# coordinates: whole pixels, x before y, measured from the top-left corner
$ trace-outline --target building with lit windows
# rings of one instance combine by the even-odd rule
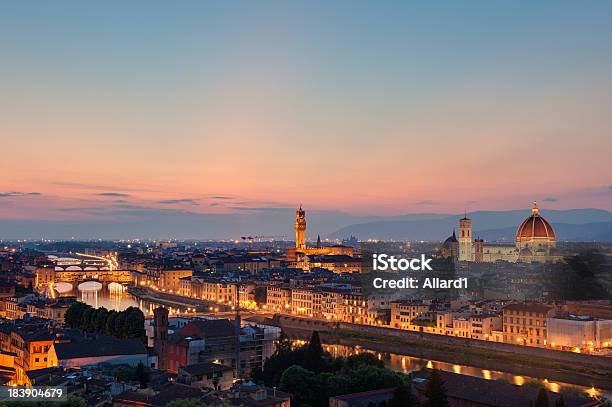
[[[348,246],[339,245],[323,246],[319,236],[315,247],[307,247],[306,234],[307,226],[305,212],[301,206],[296,210],[295,227],[295,247],[287,249],[286,254],[287,258],[297,267],[308,269],[308,256],[329,256],[336,255],[353,256],[353,248]],[[341,264],[349,263],[345,261]]]
[[[429,305],[417,300],[400,300],[391,302],[391,326],[397,328],[404,329],[408,329],[409,325],[411,325],[412,321],[426,314],[429,310]]]
[[[291,310],[292,300],[292,290],[287,286],[283,286],[280,285],[276,286],[268,286],[267,289],[266,308],[271,311],[287,312],[287,310]]]
[[[554,314],[554,308],[550,306],[538,303],[518,303],[505,306],[502,311],[503,319],[503,328],[504,342],[513,344],[543,347],[547,346],[548,328],[548,321]]]
[[[313,303],[314,291],[311,289],[305,289],[295,288],[291,290],[291,313],[297,315],[313,317]]]
[[[160,287],[163,291],[174,292],[179,292],[181,287],[180,284],[180,279],[186,277],[190,277],[193,273],[191,269],[165,269],[160,271]]]
[[[466,217],[459,220],[459,233],[458,237],[454,233],[444,243],[441,249],[441,254],[446,257],[452,257],[465,262],[494,262],[498,261],[519,262],[532,262],[547,263],[560,261],[562,257],[556,249],[556,235],[550,223],[540,214],[540,210],[535,201],[530,215],[517,228],[514,245],[485,243],[483,239],[474,239],[472,220]]]
[[[599,319],[588,316],[564,315],[566,316],[558,316],[548,319],[548,325],[547,338],[549,347],[562,350],[592,352],[606,348],[612,348],[612,319]]]

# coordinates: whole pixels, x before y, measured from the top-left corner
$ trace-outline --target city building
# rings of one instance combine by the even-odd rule
[[[385,388],[381,389],[341,395],[330,397],[329,402],[329,407],[363,407],[385,405],[393,398],[395,388]]]
[[[353,248],[348,246],[339,245],[325,246],[321,244],[320,238],[317,239],[316,247],[307,247],[306,234],[307,226],[305,212],[301,206],[296,210],[295,225],[295,247],[287,249],[286,255],[289,260],[298,267],[308,269],[307,256],[319,256],[340,255],[353,256]]]
[[[337,255],[310,255],[306,256],[305,267],[308,271],[314,268],[323,268],[339,274],[342,273],[359,273],[361,270],[361,259],[353,256],[336,254]]]
[[[532,262],[547,263],[561,261],[562,257],[556,248],[556,235],[551,225],[540,213],[537,203],[535,201],[530,215],[517,228],[514,245],[498,244],[489,244],[480,239],[474,239],[472,220],[466,216],[459,220],[459,238],[455,236],[455,231],[443,244],[440,253],[446,257],[452,257],[463,262],[494,262],[498,261],[517,262]]]
[[[181,287],[180,284],[181,279],[185,277],[191,277],[193,273],[191,269],[163,269],[160,273],[160,288],[162,291],[175,292],[179,292]]]
[[[283,285],[268,285],[266,289],[267,293],[266,302],[266,308],[271,311],[275,311],[286,312],[285,310],[292,310],[292,289],[287,286]]]
[[[502,328],[502,319],[499,315],[485,314],[476,314],[469,317],[469,322],[470,338],[480,340],[492,340],[495,331],[500,331]]]
[[[296,315],[307,316],[312,317],[314,310],[314,290],[306,288],[304,289],[299,288],[295,288],[291,290],[291,313]]]
[[[181,367],[203,363],[217,363],[231,368],[238,373],[239,377],[248,376],[253,369],[261,368],[265,360],[273,352],[270,348],[280,333],[277,329],[268,329],[262,326],[247,324],[237,330],[235,321],[227,319],[192,319],[177,331],[169,335],[167,333],[167,315],[162,311],[155,311],[154,346],[158,352],[160,368],[177,374]]]
[[[429,305],[417,300],[399,300],[391,302],[391,326],[395,328],[408,329],[411,322],[426,314],[429,310]]]
[[[227,390],[231,388],[234,376],[232,368],[218,363],[204,362],[200,363],[179,367],[178,376],[178,382],[202,389]]]
[[[247,382],[242,384],[236,384],[230,389],[221,393],[219,398],[216,400],[213,399],[211,405],[220,401],[224,401],[229,404],[234,406],[249,407],[291,407],[291,394],[272,388]]]
[[[612,319],[600,319],[588,316],[573,315],[558,316],[548,318],[547,325],[547,339],[549,347],[561,350],[592,352],[606,348],[612,348]]]
[[[195,275],[190,278],[190,293],[184,295],[198,298],[203,300],[229,304],[236,304],[237,290],[237,283],[227,281],[220,277],[205,276],[199,275]],[[184,280],[188,280],[186,277]]]
[[[6,324],[0,326],[0,347],[3,353],[14,357],[12,366],[15,370],[15,376],[14,383],[21,385],[26,384],[27,380],[26,371],[45,368],[52,363],[49,358],[49,351],[53,344],[54,340],[54,336],[47,322],[43,320],[34,320],[31,322],[17,321],[11,325]]]
[[[149,353],[141,341],[137,339],[121,339],[105,336],[98,336],[95,338],[91,338],[66,342],[59,342],[53,343],[49,351],[49,359],[48,366],[79,367],[103,363],[118,365],[123,364],[137,366],[140,362],[145,366],[151,366]]]
[[[47,261],[39,263],[35,270],[35,282],[34,287],[39,288],[48,287],[54,283],[55,283],[55,264],[50,261]]]
[[[502,309],[503,317],[503,322],[504,342],[521,345],[526,345],[538,347],[545,347],[547,343],[548,327],[548,319],[554,315],[554,308],[550,306],[539,303],[517,303],[507,305]]]
[[[174,382],[168,382],[157,386],[151,386],[145,389],[131,389],[123,392],[113,397],[112,402],[112,407],[163,407],[172,401],[179,400],[198,400],[203,397],[204,392],[198,388],[183,384]]]

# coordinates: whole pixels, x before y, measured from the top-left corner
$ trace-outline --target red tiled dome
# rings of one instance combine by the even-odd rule
[[[556,240],[556,236],[552,227],[539,213],[539,210],[536,204],[534,203],[531,216],[524,220],[517,230],[516,237],[516,242],[532,242],[543,241],[552,242]]]

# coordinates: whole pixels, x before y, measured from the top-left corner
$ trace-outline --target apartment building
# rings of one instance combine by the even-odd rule
[[[548,325],[548,319],[553,316],[554,312],[553,307],[538,303],[518,303],[508,305],[503,308],[503,322],[504,342],[509,343],[539,347],[545,347],[547,343]]]
[[[162,290],[174,293],[174,292],[179,293],[181,288],[180,281],[183,278],[192,276],[193,272],[189,269],[165,269],[160,271],[160,287]]]
[[[303,289],[299,288],[295,288],[291,290],[291,305],[290,309],[292,314],[300,316],[306,316],[313,317],[313,304],[314,290],[306,288]]]
[[[287,286],[267,286],[267,295],[266,306],[268,310],[274,311],[285,312],[289,312],[292,308],[292,290]]]
[[[395,328],[408,329],[412,321],[422,316],[429,311],[429,305],[417,300],[399,300],[391,302],[391,326]]]
[[[612,319],[600,319],[587,316],[565,315],[563,316],[553,317],[548,319],[548,330],[547,335],[548,346],[560,350],[592,352],[606,348],[612,348]]]
[[[500,331],[502,328],[502,320],[499,315],[487,314],[478,314],[469,316],[470,332],[470,339],[487,340],[493,340],[494,331]]]

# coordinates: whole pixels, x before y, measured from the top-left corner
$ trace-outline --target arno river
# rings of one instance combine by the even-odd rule
[[[113,283],[105,285],[95,282],[87,282],[80,286],[81,288],[74,288],[64,283],[58,283],[55,288],[64,296],[76,296],[78,300],[88,304],[96,308],[100,307],[104,307],[110,310],[115,310],[119,311],[124,310],[130,307],[137,307],[141,309],[146,317],[152,317],[153,313],[153,309],[159,305],[149,302],[141,300],[128,293],[127,288],[121,284]],[[187,308],[175,307],[168,307],[171,314],[182,314],[186,312]]]
[[[324,344],[325,349],[334,356],[345,356],[362,352],[370,352],[375,354],[379,359],[384,361],[386,366],[393,370],[406,373],[419,370],[425,367],[436,368],[441,370],[483,378],[489,380],[504,380],[519,385],[528,385],[541,383],[554,393],[567,389],[573,389],[573,391],[598,395],[602,393],[593,388],[553,382],[546,380],[538,379],[497,371],[493,371],[471,366],[454,364],[441,361],[431,360],[405,355],[382,352],[377,352],[361,347],[357,344],[350,346]],[[66,286],[61,287],[59,282],[57,289],[63,295],[74,295],[81,301],[95,307],[104,307],[108,309],[123,310],[132,306],[140,308],[147,317],[152,317],[153,309],[159,305],[137,299],[129,293],[125,287],[114,283],[103,286],[98,283],[91,282],[81,289]],[[188,308],[173,308],[169,307],[171,314],[184,314]],[[611,392],[604,392],[605,397],[612,398]]]

